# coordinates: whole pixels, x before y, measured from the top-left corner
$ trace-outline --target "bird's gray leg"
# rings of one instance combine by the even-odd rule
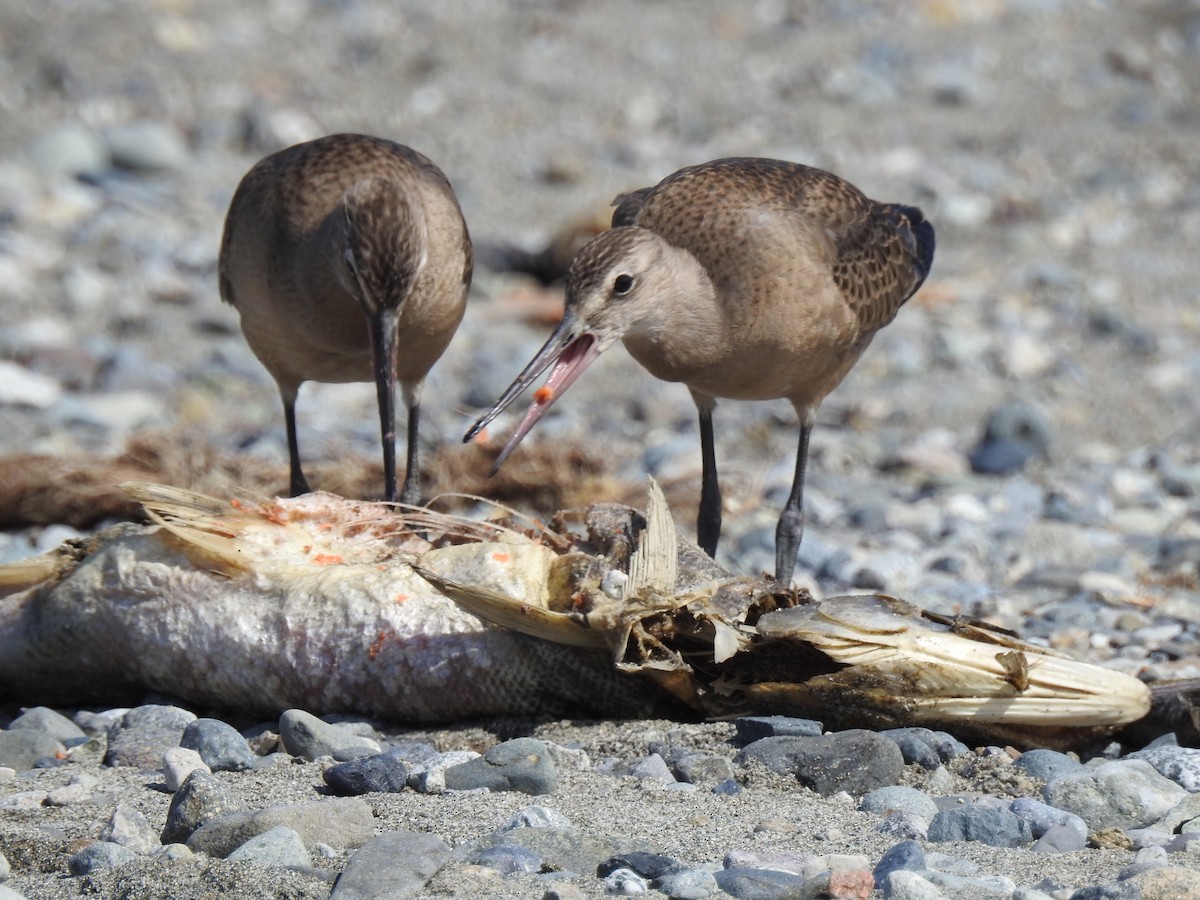
[[[780,517],[776,531],[776,551],[775,580],[785,586],[790,585],[800,544],[802,539],[804,523],[803,494],[807,460],[809,439],[812,428],[811,416],[802,416],[794,479],[791,491]]]
[[[395,454],[395,384],[398,325],[396,311],[387,309],[376,309],[368,314],[380,420],[385,482],[385,501],[393,502],[397,501],[397,488]]]
[[[407,408],[407,443],[406,472],[400,496],[401,503],[415,506],[420,504],[420,492],[418,459],[420,404],[416,389],[405,386],[404,395]]]
[[[294,497],[310,492],[310,488],[303,474],[299,454],[295,410],[297,392],[294,388],[290,390],[281,390],[285,416],[285,422],[290,464],[290,495]]]
[[[701,402],[701,398],[697,398],[702,458],[702,482],[697,527],[697,542],[701,549],[711,557],[715,557],[722,524],[722,504],[716,466],[712,419],[714,404],[710,398],[703,398],[708,402]]]

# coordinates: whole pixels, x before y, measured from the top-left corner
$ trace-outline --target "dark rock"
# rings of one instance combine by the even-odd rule
[[[493,746],[482,756],[449,768],[445,772],[445,786],[453,790],[466,790],[484,787],[494,791],[517,791],[538,796],[552,792],[557,783],[557,768],[545,742],[530,738],[518,738]]]
[[[980,806],[962,806],[940,811],[931,821],[928,830],[928,840],[935,842],[958,841],[975,841],[996,847],[1019,847],[1030,843],[1033,839],[1029,823],[1009,810]]]
[[[922,847],[916,840],[908,839],[895,844],[884,854],[876,865],[873,871],[876,887],[882,887],[889,876],[892,872],[903,870],[917,872],[922,872],[927,868],[925,857]]]
[[[382,748],[372,739],[355,734],[348,726],[330,724],[303,710],[292,709],[284,712],[280,717],[279,728],[280,739],[284,748],[289,754],[310,760],[328,756],[341,760],[346,760],[380,753]]]
[[[824,731],[822,723],[814,720],[775,715],[777,716],[749,716],[736,719],[734,723],[738,740],[743,743],[750,743],[768,737],[819,737]]]
[[[904,764],[900,750],[894,742],[874,732],[854,729],[816,737],[774,737],[764,738],[744,747],[736,760],[743,765],[754,759],[778,774],[794,774],[800,783],[823,795],[844,791],[860,794],[885,786],[895,784],[903,774]]]
[[[241,771],[251,768],[256,759],[247,742],[237,730],[225,722],[210,718],[199,718],[187,725],[180,740],[180,747],[196,751],[212,771]]]
[[[405,788],[408,777],[408,770],[401,758],[393,751],[343,762],[325,770],[322,777],[335,793],[345,796],[358,795],[374,792],[398,793]]]
[[[187,840],[193,832],[208,822],[217,820],[241,809],[242,805],[222,782],[210,773],[201,769],[191,772],[173,796],[168,811],[165,824],[159,840],[164,844],[181,843]]]
[[[900,749],[905,763],[916,764],[931,770],[957,757],[971,752],[967,746],[945,732],[936,731],[922,727],[906,727],[886,730],[879,732],[895,742]]]
[[[599,864],[596,870],[597,877],[603,877],[620,868],[629,869],[652,881],[672,872],[680,871],[685,867],[678,861],[666,855],[642,851],[634,851],[615,855]]]

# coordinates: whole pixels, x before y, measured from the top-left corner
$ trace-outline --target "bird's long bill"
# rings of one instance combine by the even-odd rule
[[[381,428],[381,437],[385,484],[385,499],[389,502],[394,502],[398,499],[395,457],[395,392],[399,319],[396,310],[382,308],[368,313],[368,321],[372,344],[373,366]]]
[[[464,438],[464,442],[469,442],[498,415],[511,405],[540,374],[552,365],[554,366],[545,384],[535,392],[534,398],[523,419],[493,464],[490,474],[495,474],[511,452],[560,396],[599,355],[601,350],[594,335],[589,332],[577,333],[580,326],[569,312],[544,345],[491,409],[473,425]]]

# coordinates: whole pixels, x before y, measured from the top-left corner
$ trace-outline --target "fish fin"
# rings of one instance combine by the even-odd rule
[[[662,593],[670,593],[674,588],[677,574],[678,552],[674,525],[664,493],[654,478],[650,478],[647,492],[646,527],[637,535],[638,546],[630,558],[629,577],[624,586],[623,599],[629,600],[646,590]]]

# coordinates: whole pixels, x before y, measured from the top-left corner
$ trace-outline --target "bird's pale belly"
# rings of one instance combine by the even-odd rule
[[[630,348],[631,355],[654,376],[667,381],[679,382],[700,393],[719,398],[738,400],[767,400],[784,398],[816,403],[839,383],[860,355],[862,348],[855,348],[840,355],[813,350],[807,352],[767,345],[755,347],[752,351],[718,357],[685,365],[661,352],[640,348]]]

